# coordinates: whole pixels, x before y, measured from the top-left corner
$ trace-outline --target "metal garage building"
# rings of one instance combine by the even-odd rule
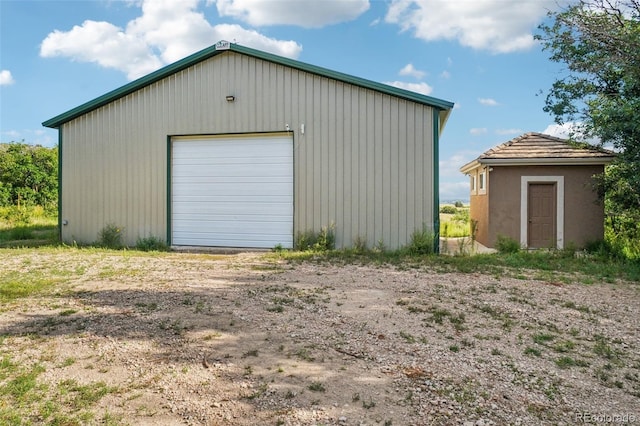
[[[139,237],[155,236],[173,245],[266,248],[277,246],[293,247],[296,234],[334,224],[337,247],[350,246],[357,237],[371,246],[381,241],[392,249],[408,243],[411,233],[424,225],[438,230],[438,137],[453,107],[452,103],[303,63],[227,42],[221,42],[47,121],[42,125],[59,129],[60,167],[60,229],[62,241],[93,242],[104,225],[116,224],[125,228],[125,243],[133,245]]]

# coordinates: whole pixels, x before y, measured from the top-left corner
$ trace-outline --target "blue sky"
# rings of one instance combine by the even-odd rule
[[[468,200],[468,180],[457,169],[487,149],[532,130],[562,136],[563,131],[543,109],[545,96],[553,81],[564,76],[563,66],[551,62],[533,38],[548,9],[558,8],[557,0],[153,0],[120,0],[62,1],[0,0],[0,142],[17,141],[52,146],[57,142],[57,131],[41,127],[42,122],[170,63],[223,39],[367,79],[394,85],[457,103],[442,135],[440,149],[441,200]]]

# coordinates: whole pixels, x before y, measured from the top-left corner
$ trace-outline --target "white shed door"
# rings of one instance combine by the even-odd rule
[[[279,244],[286,248],[293,248],[293,137],[286,135],[236,135],[224,137],[177,137],[172,140],[171,197],[171,237],[172,245],[262,248],[271,248]]]

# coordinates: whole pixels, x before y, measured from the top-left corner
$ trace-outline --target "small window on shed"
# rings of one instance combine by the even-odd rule
[[[471,193],[476,193],[476,175],[470,175],[470,187]]]

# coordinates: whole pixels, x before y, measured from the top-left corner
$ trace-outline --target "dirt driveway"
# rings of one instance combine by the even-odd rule
[[[46,282],[49,292],[0,304],[0,411],[8,419],[21,417],[24,424],[52,424],[55,416],[71,419],[66,424],[195,425],[500,425],[576,424],[585,421],[640,423],[640,287],[637,283],[565,284],[502,276],[434,272],[430,270],[348,265],[286,264],[253,253],[229,256],[177,253],[149,255],[135,252],[107,252],[66,249],[50,251],[0,250],[1,275]],[[29,392],[42,392],[37,401],[16,403],[20,395],[2,391],[19,374],[37,370],[36,384]],[[85,389],[93,389],[88,404],[77,404]],[[44,410],[47,400],[56,405]]]

